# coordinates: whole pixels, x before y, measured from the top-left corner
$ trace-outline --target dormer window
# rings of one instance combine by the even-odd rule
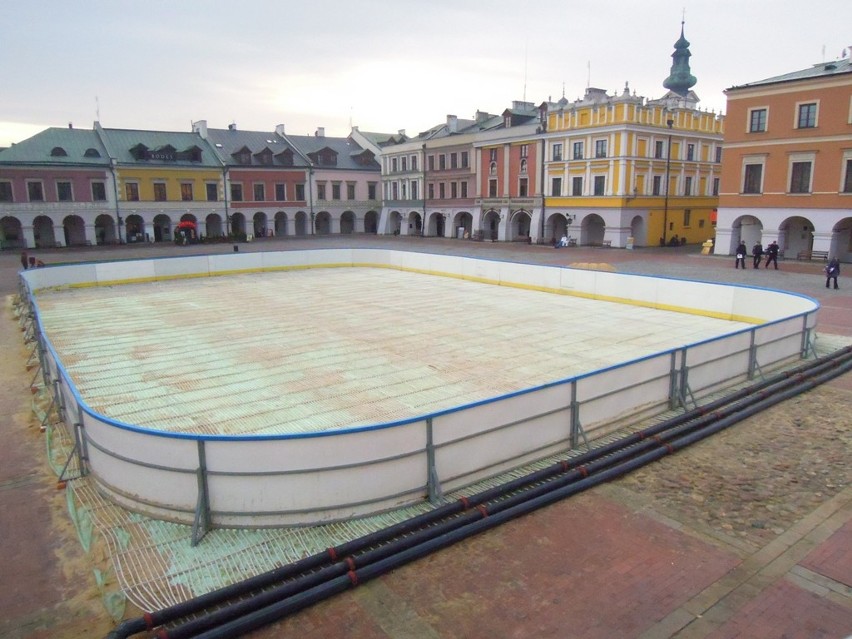
[[[274,156],[282,166],[293,166],[294,162],[294,157],[293,153],[291,149],[286,149]]]
[[[202,162],[202,149],[197,146],[193,145],[184,151],[183,154],[184,158],[192,162]]]
[[[53,157],[65,157],[68,155],[64,148],[60,147],[57,146],[52,149],[50,155]]]
[[[263,150],[255,154],[255,157],[260,164],[265,165],[272,165],[273,161],[273,156],[272,151],[268,148],[264,148]]]
[[[96,149],[92,148],[88,148],[84,153],[84,157],[91,158],[97,158],[101,157],[101,156],[100,152]]]
[[[250,165],[252,155],[250,149],[244,146],[240,149],[232,154],[232,156],[237,163],[243,165]]]

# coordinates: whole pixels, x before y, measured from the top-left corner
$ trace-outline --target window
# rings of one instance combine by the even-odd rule
[[[496,179],[492,179],[490,180],[489,181],[489,197],[493,198],[497,197],[497,181]]]
[[[413,180],[412,179],[410,191],[411,189],[411,199],[415,199],[414,200],[418,199],[418,182]],[[368,198],[371,199],[373,198]]]
[[[655,150],[654,157],[657,159],[662,159],[664,156],[664,143],[661,139],[655,142]]]
[[[523,158],[527,158],[528,156],[529,145],[527,144],[522,144],[520,147],[520,157]]]
[[[552,178],[551,191],[551,196],[556,197],[561,196],[562,186],[562,179],[563,178],[559,177]]]
[[[259,202],[265,201],[265,185],[262,183],[254,183],[253,186],[253,200]]]
[[[326,185],[324,184],[317,184],[317,196],[319,200],[325,200],[326,198]]]
[[[186,183],[181,183],[181,201],[193,201],[193,184],[189,182],[184,182]]]
[[[57,200],[61,202],[68,202],[73,201],[72,188],[71,182],[66,181],[57,182]]]
[[[458,196],[458,183],[456,182],[451,182],[450,187],[450,195],[451,199],[456,199]]]
[[[432,171],[435,167],[434,166],[434,157],[435,156],[432,155],[428,156],[428,170]]]
[[[391,199],[394,200],[398,200],[399,198],[399,183],[395,180],[391,185]]]
[[[407,197],[407,191],[406,186],[407,188],[407,183],[404,181],[400,183],[401,191],[401,199],[406,199]]]
[[[403,158],[400,158],[401,167],[401,171],[405,172],[406,170],[407,172],[407,158],[405,157],[401,157]]]
[[[439,157],[439,169],[441,170],[445,170],[446,168],[446,155],[444,154],[440,154]]]
[[[27,182],[28,197],[29,201],[43,201],[44,197],[42,183],[40,182]]]
[[[416,155],[412,156],[411,157],[411,170],[413,171],[417,171],[418,159]]]
[[[461,154],[461,167],[464,168],[468,168],[469,164],[469,155],[467,151],[462,151]]]
[[[377,184],[374,182],[370,182],[368,185],[368,200],[376,200],[376,188]],[[417,189],[412,189],[413,194]]]
[[[804,162],[793,162],[791,168],[790,193],[810,193],[811,166],[811,162],[806,161]]]
[[[450,156],[450,167],[454,169],[459,167],[458,166],[458,157],[457,153],[451,153]]]
[[[661,176],[653,176],[652,185],[652,195],[657,196],[661,195]]]
[[[0,184],[0,202],[13,202],[13,193],[12,186],[11,182],[6,181],[2,181]]]
[[[491,163],[492,162],[496,162],[497,160],[497,150],[495,147],[494,149],[490,149],[489,154]]]
[[[468,196],[468,184],[465,180],[460,183],[461,190],[460,191],[460,197],[463,198],[467,198]]]
[[[305,194],[305,185],[302,183],[295,185],[295,197],[296,201],[306,201]]]
[[[594,176],[594,195],[600,196],[605,194],[605,184],[606,176]]]
[[[395,158],[391,158],[391,172],[395,174],[398,170],[398,162],[397,158],[393,157]]]
[[[720,178],[714,178],[712,184],[712,195],[714,196],[718,196],[719,194],[719,190]]]
[[[218,201],[218,185],[215,183],[206,183],[205,186],[206,193],[206,197],[207,201],[212,202]]]
[[[341,200],[341,184],[336,182],[332,184],[332,200]]]
[[[845,175],[843,193],[852,193],[852,159],[846,159]]]
[[[816,127],[817,107],[817,103],[806,103],[798,105],[798,113],[797,128],[812,128]]]
[[[695,157],[695,145],[693,144],[688,144],[687,147],[687,161],[694,161]]]
[[[717,146],[715,150],[715,160],[716,164],[721,162],[722,154],[722,148],[721,146]]]
[[[347,184],[347,200],[355,200],[355,183],[349,182]]]
[[[756,132],[766,132],[767,116],[767,108],[756,108],[749,111],[749,127],[748,131],[753,133]]]
[[[497,174],[497,166],[496,162],[491,161],[489,168],[489,175],[493,176]]]
[[[518,193],[519,197],[528,197],[528,178],[520,178],[519,183],[519,189]]]
[[[583,196],[583,177],[577,176],[572,178],[572,187],[571,192],[572,196]]]
[[[167,193],[166,184],[162,182],[156,182],[153,184],[154,198],[155,201],[167,201]]]
[[[134,182],[128,182],[125,186],[125,195],[127,201],[139,201],[139,192],[138,183]]]
[[[554,143],[552,146],[552,161],[562,161],[562,143]]]
[[[683,226],[688,228],[691,224],[691,210],[689,209],[685,209],[683,213]]]
[[[276,183],[274,189],[275,187],[275,197],[276,201],[286,201],[286,185],[283,183]]]
[[[520,163],[519,171],[522,175],[527,173],[527,161],[526,159],[522,159]]]
[[[439,199],[445,199],[446,194],[445,183],[443,183],[443,182],[439,184]]]
[[[428,199],[433,200],[434,198],[434,183],[429,183],[427,188],[428,190]]]
[[[603,158],[607,157],[607,140],[597,140],[595,143],[595,158]]]
[[[576,160],[584,159],[584,144],[581,140],[573,143],[573,153],[572,157]]]
[[[692,184],[693,178],[690,176],[686,176],[684,182],[684,196],[688,196],[692,195]]]
[[[92,201],[106,201],[106,190],[105,183],[101,182],[91,182]]]
[[[758,194],[762,192],[762,174],[763,164],[747,164],[744,171],[743,192],[745,194]]]

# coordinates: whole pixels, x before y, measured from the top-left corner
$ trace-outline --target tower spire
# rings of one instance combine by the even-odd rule
[[[690,43],[686,39],[684,35],[684,27],[685,21],[682,19],[680,37],[674,46],[675,50],[672,55],[673,61],[669,77],[663,82],[663,86],[673,92],[685,98],[690,90],[697,83],[697,79],[691,74],[689,63],[689,58],[691,54],[689,50]]]

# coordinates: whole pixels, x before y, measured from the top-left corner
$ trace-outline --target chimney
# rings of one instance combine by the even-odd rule
[[[73,123],[71,122],[68,123],[68,128],[71,129],[73,129]]]
[[[457,116],[453,115],[447,115],[447,125],[449,133],[456,133],[458,129],[458,120]]]
[[[275,133],[280,136],[283,137],[285,136],[285,125],[283,124],[277,124],[275,128]]]
[[[198,133],[202,138],[207,139],[207,120],[198,120],[200,121],[193,122],[192,125],[193,132]]]
[[[231,131],[235,131],[237,130],[237,126],[236,123],[232,123],[228,125],[228,130]]]
[[[315,133],[315,137],[325,137],[325,131],[324,127],[318,127]]]

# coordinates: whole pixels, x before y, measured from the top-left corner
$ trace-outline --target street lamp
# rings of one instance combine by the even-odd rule
[[[667,245],[668,210],[670,175],[670,164],[672,141],[672,135],[673,119],[669,118],[666,123],[669,130],[666,160],[665,187],[664,210],[663,246]]]

